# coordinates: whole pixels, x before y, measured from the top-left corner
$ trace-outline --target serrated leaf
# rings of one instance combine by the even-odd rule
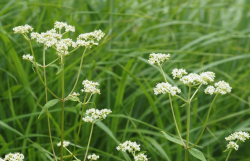
[[[57,75],[64,69],[62,68],[64,67],[60,66],[59,65],[58,70],[56,74]]]
[[[193,148],[189,149],[188,148],[189,153],[198,159],[202,161],[207,161],[204,156],[202,152],[197,149]]]
[[[60,100],[56,99],[52,99],[54,100],[51,100],[44,105],[41,112],[40,113],[38,119],[40,118],[41,114],[45,113],[44,112],[44,111],[58,103]]]
[[[167,134],[163,131],[161,131],[166,138],[170,141],[180,145],[183,146],[183,143],[178,139],[172,137]]]

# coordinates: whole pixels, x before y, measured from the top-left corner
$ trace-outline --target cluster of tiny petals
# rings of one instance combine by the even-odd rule
[[[65,22],[60,22],[56,21],[54,24],[54,28],[56,29],[60,29],[61,31],[62,28],[67,26],[67,23]]]
[[[101,38],[105,36],[105,34],[100,30],[96,30],[93,32],[81,34],[78,36],[77,41],[71,46],[75,47],[84,46],[88,48],[90,48],[94,45],[99,45],[98,40],[99,42]]]
[[[212,86],[210,85],[205,89],[205,93],[208,94],[213,95],[215,90],[216,89]]]
[[[154,93],[155,95],[169,93],[173,96],[177,95],[176,94],[181,92],[181,90],[177,87],[174,86],[174,88],[171,84],[163,82],[162,83],[158,83],[154,89]]]
[[[104,119],[106,118],[108,114],[112,113],[112,111],[108,109],[104,109],[100,110],[93,108],[92,109],[88,109],[86,112],[86,114],[87,116],[83,118],[82,117],[83,121],[88,122],[94,123],[95,121]]]
[[[33,61],[33,56],[32,56],[29,54],[25,55],[24,55],[21,57],[25,60],[28,60]]]
[[[90,160],[95,160],[99,159],[99,156],[93,153],[92,155],[88,155],[87,158]]]
[[[233,149],[238,150],[239,146],[240,145],[236,145],[238,144],[232,141],[230,141],[227,145],[227,149],[235,148]]]
[[[245,140],[250,138],[249,133],[240,131],[238,132],[236,132],[232,134],[225,138],[227,141],[240,140],[244,142]]]
[[[67,55],[68,53],[68,49],[71,45],[72,47],[73,42],[72,39],[68,38],[66,39],[62,39],[58,41],[57,42],[55,45],[56,46],[56,50],[62,55]]]
[[[213,72],[208,71],[206,72],[202,72],[200,75],[202,82],[200,83],[207,85],[209,81],[210,82],[213,82],[215,77],[215,73]]]
[[[63,141],[63,147],[65,147],[69,146],[70,142],[67,141]],[[58,145],[56,146],[61,146],[61,142],[60,142],[56,144]]]
[[[148,161],[147,156],[148,155],[145,155],[141,153],[142,154],[138,154],[138,155],[134,157],[135,161]]]
[[[86,80],[85,79],[82,83],[82,84],[84,87],[85,88],[80,90],[83,92],[94,94],[96,93],[100,94],[100,90],[95,87],[100,85],[99,84],[99,83]]]
[[[29,31],[33,31],[33,28],[30,26],[26,24],[27,25],[15,27],[13,29],[14,33],[19,33],[24,34],[25,33],[29,33]]]
[[[215,73],[211,72],[207,71],[209,72],[203,72],[199,75],[195,73],[191,73],[185,76],[184,76],[179,80],[182,81],[184,84],[189,85],[202,84],[206,85],[209,83],[207,82],[212,82],[214,81]]]
[[[169,59],[171,55],[169,54],[165,54],[159,53],[157,54],[153,53],[149,55],[149,60],[147,61],[151,64],[160,65],[164,63],[165,61]]]
[[[4,156],[6,157],[2,160],[9,161],[23,161],[24,157],[24,155],[20,153],[10,153]]]
[[[124,152],[128,151],[130,153],[135,153],[135,151],[140,151],[140,144],[135,143],[137,142],[125,141],[124,143],[120,144],[115,148],[119,151],[122,150]]]
[[[186,70],[181,68],[182,69],[179,69],[175,68],[175,70],[174,68],[172,72],[173,78],[173,79],[177,78],[181,78],[182,76],[187,74]]]
[[[215,83],[215,87],[211,86],[209,86],[205,89],[205,93],[208,94],[212,95],[213,94],[223,94],[221,95],[228,93],[230,93],[232,88],[229,84],[223,81],[218,81],[220,82]]]

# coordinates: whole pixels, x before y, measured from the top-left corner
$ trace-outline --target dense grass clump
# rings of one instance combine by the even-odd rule
[[[164,95],[155,96],[153,89],[157,83],[163,80],[160,69],[147,61],[150,53],[171,53],[171,59],[162,66],[167,80],[174,85],[180,85],[178,81],[173,81],[171,73],[174,68],[185,68],[188,72],[200,73],[204,71],[212,71],[216,74],[215,81],[226,80],[232,88],[231,93],[217,99],[212,109],[204,134],[196,148],[202,151],[207,160],[216,161],[225,160],[228,153],[223,153],[228,142],[224,138],[237,131],[250,132],[249,101],[250,86],[249,81],[250,68],[249,35],[249,14],[250,0],[204,0],[200,1],[168,0],[147,0],[141,1],[137,0],[117,1],[113,0],[61,1],[35,1],[1,0],[0,5],[0,52],[1,56],[0,70],[1,80],[0,91],[0,158],[9,153],[20,152],[25,155],[25,160],[34,161],[53,160],[52,150],[50,145],[46,113],[38,119],[39,114],[46,101],[44,88],[33,65],[22,60],[22,55],[31,54],[30,46],[21,35],[14,34],[12,29],[17,26],[28,24],[33,27],[35,32],[44,32],[52,28],[55,21],[65,22],[76,27],[76,33],[67,33],[74,41],[80,33],[85,33],[100,29],[106,34],[99,46],[94,47],[86,53],[80,75],[80,80],[86,79],[99,82],[100,95],[93,95],[90,104],[86,105],[86,109],[96,108],[101,109],[111,109],[112,113],[103,121],[96,123],[89,149],[90,154],[98,154],[101,160],[131,160],[127,154],[117,151],[116,147],[127,140],[136,141],[148,157],[155,161],[160,160],[180,161],[185,159],[185,151],[182,147],[167,140],[161,131],[165,132],[172,137],[179,138],[177,133],[172,115],[168,96]],[[189,142],[194,143],[202,130],[212,98],[204,93],[205,87],[201,88],[192,102],[190,127]],[[65,112],[64,139],[74,143],[80,118],[77,114],[76,108],[77,103],[68,101],[65,105]],[[65,94],[70,93],[76,79],[79,65],[84,48],[73,53],[70,57],[65,57]],[[61,104],[49,108],[51,130],[55,152],[60,157],[60,147],[55,146],[61,139]],[[176,119],[182,138],[186,138],[186,106],[182,106],[181,100],[173,98],[173,106],[176,115]],[[92,125],[83,122],[75,154],[83,159]],[[48,86],[54,93],[62,93],[62,87],[61,77],[56,68],[51,68],[47,70]],[[250,159],[249,148],[250,141],[246,140],[237,151],[232,151],[229,159],[234,160],[246,161]],[[43,60],[41,47],[33,41],[32,46],[39,62]],[[46,62],[51,62],[56,58],[53,49],[47,49]],[[188,88],[180,86],[183,96],[188,95]],[[71,160],[70,154],[64,151],[65,160]],[[81,82],[76,87],[75,91],[82,89]],[[53,95],[48,94],[48,100],[54,99]],[[71,151],[75,147],[71,146],[67,148]],[[190,155],[191,160],[197,160]]]

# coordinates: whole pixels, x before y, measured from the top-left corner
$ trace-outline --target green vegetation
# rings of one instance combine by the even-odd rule
[[[250,132],[250,96],[250,86],[249,82],[250,68],[249,13],[250,1],[246,0],[168,0],[132,0],[120,1],[116,0],[54,1],[35,1],[1,0],[0,5],[0,73],[1,77],[0,96],[0,158],[8,153],[20,152],[24,154],[25,160],[36,161],[54,160],[50,143],[46,113],[38,117],[46,101],[44,88],[32,64],[22,59],[22,55],[31,54],[28,42],[19,34],[14,34],[12,28],[29,23],[38,32],[44,32],[52,28],[55,21],[65,22],[76,27],[76,33],[68,33],[73,40],[81,33],[91,32],[100,28],[106,35],[99,45],[86,52],[79,80],[75,90],[78,93],[82,88],[81,81],[87,79],[100,83],[101,95],[93,95],[91,102],[85,108],[111,109],[112,113],[104,120],[96,123],[91,140],[90,147],[88,151],[99,155],[101,160],[131,160],[128,155],[116,150],[117,146],[127,140],[136,141],[151,161],[182,161],[185,157],[185,150],[181,146],[167,140],[165,135],[179,139],[171,112],[168,95],[154,95],[153,89],[157,83],[164,81],[159,68],[148,63],[149,53],[171,53],[171,58],[162,66],[169,82],[174,85],[179,85],[180,81],[172,81],[171,71],[175,68],[184,68],[189,72],[213,71],[216,75],[215,81],[224,80],[228,82],[232,88],[232,92],[217,98],[212,110],[204,133],[196,149],[201,150],[208,161],[220,161],[226,159],[228,152],[223,153],[228,142],[224,138],[237,131],[243,131]],[[191,120],[189,129],[189,143],[195,143],[201,132],[213,97],[204,93],[205,86],[201,89],[193,100],[191,108]],[[80,116],[76,114],[76,102],[66,101],[64,108],[64,140],[69,140],[73,145],[77,135]],[[70,93],[77,77],[78,68],[84,48],[81,48],[65,59],[64,79],[66,95]],[[61,139],[61,103],[49,108],[51,132],[56,155],[60,158],[60,147],[55,146]],[[182,138],[186,138],[186,107],[181,100],[173,98],[173,107],[175,111],[176,119]],[[91,128],[91,124],[83,122],[75,154],[77,158],[83,160]],[[61,74],[56,75],[57,68],[50,68],[47,72],[47,85],[54,93],[61,94],[62,90]],[[232,151],[229,160],[246,161],[250,158],[249,147],[250,141],[246,140],[237,151]],[[33,48],[39,63],[43,61],[43,48],[32,42]],[[46,62],[52,62],[56,57],[51,48],[47,52]],[[180,86],[183,97],[188,95],[188,88]],[[64,149],[64,160],[71,160],[71,155]],[[55,98],[48,93],[48,101]],[[196,161],[195,157],[189,156],[189,160]],[[69,151],[73,151],[74,146],[68,146]]]

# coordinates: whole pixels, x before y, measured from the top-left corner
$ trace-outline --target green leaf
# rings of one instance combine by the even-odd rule
[[[81,108],[82,102],[78,103],[76,106],[76,110],[77,114],[80,114],[80,110]]]
[[[57,75],[64,69],[62,68],[64,67],[60,66],[59,65],[58,70],[56,74]]]
[[[204,156],[202,152],[197,149],[193,148],[189,149],[188,148],[189,153],[198,159],[202,161],[207,161]]]
[[[170,141],[180,145],[183,146],[183,143],[178,139],[172,137],[167,134],[163,131],[161,131],[166,138]]]
[[[48,108],[53,106],[59,102],[61,100],[56,99],[52,99],[54,100],[51,100],[44,105],[41,112],[40,113],[38,119],[40,118],[41,114],[43,114],[44,111],[48,109]]]

